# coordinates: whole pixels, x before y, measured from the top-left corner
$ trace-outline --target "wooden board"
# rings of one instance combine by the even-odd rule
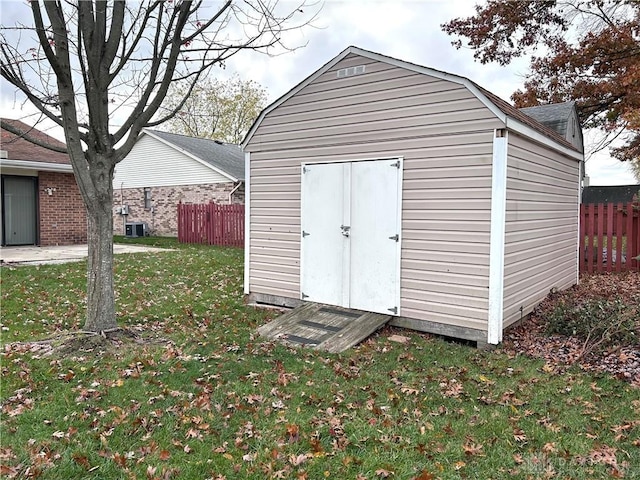
[[[386,315],[349,309],[314,303],[306,303],[286,313],[269,323],[258,328],[259,334],[270,339],[283,341],[293,345],[305,346],[333,353],[339,353],[359,343],[392,319],[390,315]]]

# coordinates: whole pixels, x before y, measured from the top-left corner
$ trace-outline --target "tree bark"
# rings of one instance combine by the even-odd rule
[[[100,332],[117,328],[113,275],[114,258],[113,253],[113,220],[112,216],[113,196],[112,175],[114,169],[108,167],[110,162],[100,159],[96,164],[100,166],[94,169],[91,177],[108,177],[108,181],[100,180],[100,187],[96,188],[97,198],[93,198],[86,202],[88,213],[88,222],[87,313],[84,329],[93,332]]]

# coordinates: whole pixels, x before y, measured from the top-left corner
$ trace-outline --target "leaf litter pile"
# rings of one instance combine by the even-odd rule
[[[528,320],[506,332],[503,348],[506,352],[521,353],[546,360],[548,369],[563,369],[574,364],[586,371],[607,373],[640,387],[640,272],[628,272],[620,274],[583,275],[578,285],[561,292],[552,292],[536,309]],[[576,311],[581,316],[575,321],[584,323],[567,326],[567,316]],[[559,328],[552,328],[554,322],[568,330],[565,334],[555,333]],[[586,328],[581,328],[586,323]]]
[[[514,478],[529,479],[637,478],[640,462],[640,401],[636,385],[607,374],[555,366],[564,357],[547,352],[543,360],[529,359],[523,333],[516,348],[510,333],[503,349],[481,351],[420,333],[386,327],[355,348],[339,356],[267,342],[255,335],[257,326],[275,317],[278,313],[245,306],[242,295],[242,254],[241,250],[177,246],[177,251],[156,256],[130,256],[115,265],[120,323],[133,337],[120,334],[77,344],[78,351],[61,351],[33,338],[49,338],[56,332],[73,337],[82,322],[81,294],[86,270],[85,265],[2,270],[2,443],[0,447],[0,475],[4,478],[114,478],[156,480],[179,479],[365,479],[400,478],[413,480]],[[531,335],[545,336],[543,326]],[[584,359],[601,349],[590,348]]]

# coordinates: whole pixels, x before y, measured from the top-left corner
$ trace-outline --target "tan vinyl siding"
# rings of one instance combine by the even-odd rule
[[[136,143],[129,154],[116,166],[113,184],[115,189],[207,184],[230,182],[230,179],[183,153],[148,135],[142,135]]]
[[[578,233],[578,220],[577,216],[579,167],[576,160],[568,158],[514,134],[510,134],[508,152],[504,287],[504,325],[508,326],[530,312],[536,304],[544,298],[552,288],[564,289],[576,282],[576,257]]]
[[[300,174],[301,163],[346,161],[400,156],[404,157],[401,281],[401,316],[484,330],[487,326],[492,143],[494,129],[504,127],[464,86],[350,54],[266,115],[244,150],[250,152],[251,203],[250,222],[250,292],[299,298]],[[365,64],[366,73],[337,79],[336,70]]]

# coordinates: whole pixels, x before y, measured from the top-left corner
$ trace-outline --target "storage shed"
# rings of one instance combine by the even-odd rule
[[[504,329],[528,314],[553,288],[564,289],[578,282],[578,212],[583,149],[468,79],[351,46],[261,112],[244,141],[246,192],[245,291],[253,302],[295,306],[308,301],[392,315],[392,324],[484,343],[499,344]]]

